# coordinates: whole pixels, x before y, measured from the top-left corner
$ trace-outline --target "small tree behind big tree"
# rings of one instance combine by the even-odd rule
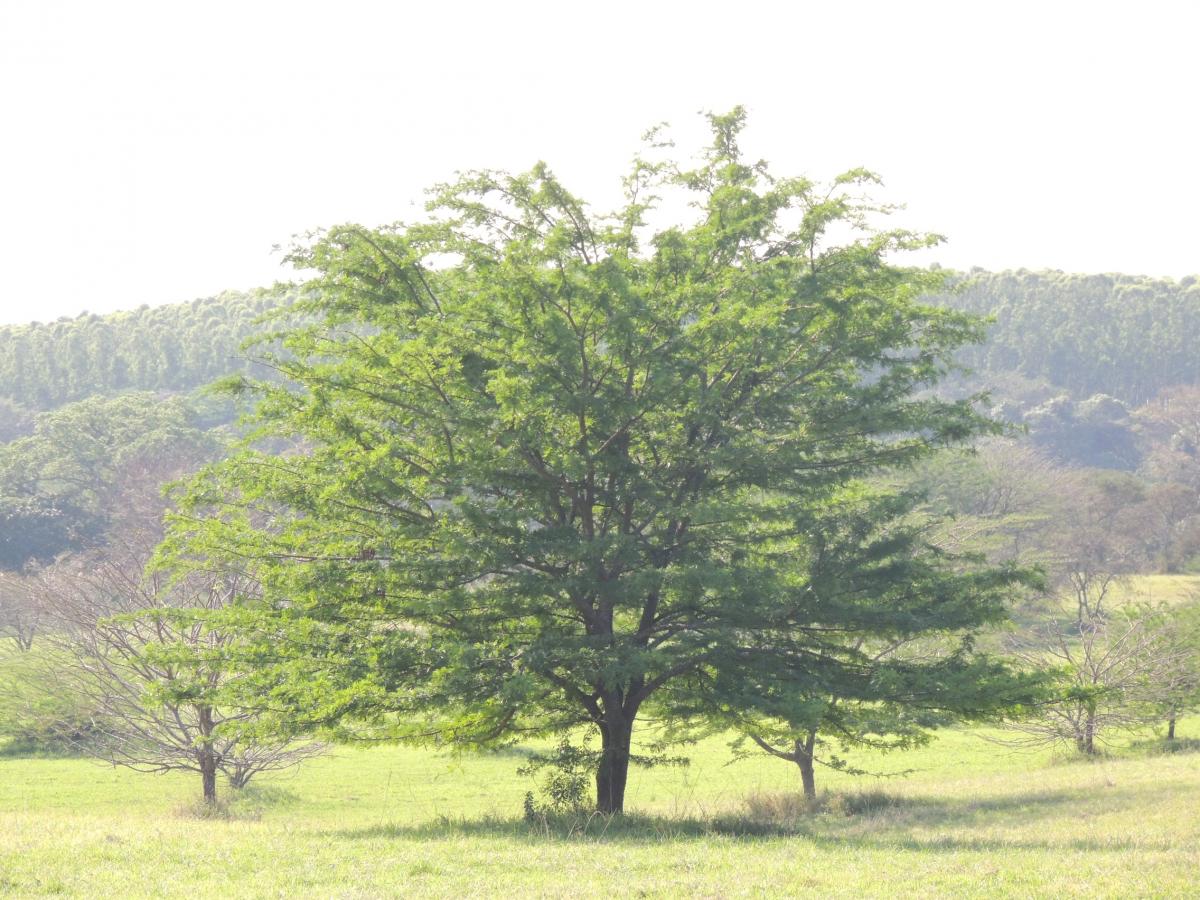
[[[1166,741],[1173,742],[1176,738],[1176,727],[1179,719],[1200,709],[1200,599],[1194,598],[1176,607],[1158,610],[1155,620],[1161,634],[1161,644],[1169,659],[1169,666],[1157,679],[1155,687],[1156,701],[1160,716],[1166,720]]]
[[[288,768],[321,751],[321,745],[264,738],[253,733],[255,713],[223,704],[216,698],[230,675],[224,649],[233,641],[229,631],[210,627],[203,615],[220,610],[235,597],[252,595],[255,589],[242,574],[228,570],[192,571],[179,578],[146,568],[160,534],[154,528],[129,532],[103,549],[67,558],[37,575],[35,584],[51,622],[46,638],[52,649],[56,689],[76,695],[92,714],[92,720],[77,749],[110,762],[144,772],[189,771],[200,775],[204,801],[216,802],[218,774],[224,773],[235,788],[244,787],[257,773]]]
[[[937,545],[939,523],[920,507],[920,496],[855,484],[808,513],[796,526],[803,539],[787,538],[777,551],[800,570],[806,609],[775,632],[760,635],[773,652],[764,658],[804,659],[803,678],[754,683],[713,691],[726,704],[716,721],[736,729],[763,752],[798,765],[805,798],[815,801],[817,764],[865,775],[829,749],[905,750],[928,742],[932,730],[957,720],[1000,716],[1037,698],[1040,679],[1037,673],[1021,676],[973,652],[976,632],[1006,617],[1006,600],[1018,583],[1035,583],[1034,574],[1013,568],[983,570],[978,556],[948,550]]]
[[[804,551],[811,537],[796,524],[852,479],[905,464],[992,427],[966,402],[944,402],[922,392],[944,375],[955,348],[982,335],[977,320],[918,301],[941,278],[892,264],[892,254],[933,244],[928,236],[873,228],[872,174],[854,169],[823,187],[801,178],[775,178],[738,148],[741,109],[711,118],[713,144],[695,166],[638,159],[625,183],[627,203],[613,215],[595,216],[541,164],[523,176],[476,172],[436,191],[427,223],[378,229],[336,227],[291,252],[293,265],[312,274],[301,308],[316,324],[279,334],[284,352],[262,354],[283,381],[230,385],[257,398],[257,436],[302,437],[305,452],[278,458],[248,448],[198,481],[170,544],[179,557],[253,560],[266,597],[238,610],[246,692],[267,699],[282,727],[374,725],[378,734],[475,746],[591,725],[600,733],[595,796],[601,812],[622,811],[635,722],[649,703],[667,718],[709,715],[726,695],[810,690],[827,672],[818,649],[826,632],[850,633],[885,610],[887,599],[862,595],[847,609],[826,606],[808,590]],[[996,586],[1012,573],[984,573],[989,589],[929,597],[928,615],[975,623],[999,615]],[[694,220],[651,230],[659,199],[674,193],[692,202]]]
[[[218,774],[224,773],[235,788],[244,787],[257,773],[290,767],[323,749],[313,742],[295,743],[256,732],[258,713],[225,703],[220,693],[233,674],[228,657],[235,632],[229,627],[214,627],[210,620],[234,601],[257,596],[255,580],[236,566],[199,565],[172,573],[150,564],[163,534],[162,523],[166,505],[161,485],[194,469],[204,456],[214,456],[215,442],[189,428],[152,434],[143,446],[110,461],[103,488],[113,507],[106,515],[109,525],[103,544],[64,557],[25,576],[23,581],[43,619],[42,635],[49,648],[47,686],[88,714],[86,728],[78,728],[77,715],[65,723],[64,742],[114,764],[148,772],[187,771],[199,774],[205,802],[216,801]]]

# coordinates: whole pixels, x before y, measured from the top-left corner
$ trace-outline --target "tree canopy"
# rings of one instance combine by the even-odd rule
[[[969,635],[981,626],[1005,619],[1008,609],[1002,604],[980,605],[980,599],[1011,583],[1017,573],[979,570],[979,558],[937,545],[941,523],[924,509],[921,495],[854,484],[810,511],[803,523],[803,540],[786,540],[787,565],[797,566],[822,631],[792,626],[764,635],[774,652],[762,656],[767,665],[777,665],[776,654],[806,658],[805,679],[744,678],[716,687],[725,700],[723,714],[713,717],[719,727],[731,727],[763,751],[799,765],[805,796],[816,800],[815,764],[847,769],[846,762],[824,748],[833,743],[843,750],[863,746],[884,750],[907,749],[929,741],[933,729],[957,720],[1007,712],[1037,692],[1037,674],[1022,681],[1003,664],[973,654]]]
[[[854,635],[953,633],[964,640],[928,663],[926,704],[939,705],[937,685],[974,663],[966,635],[1003,615],[1004,600],[1019,571],[905,564],[923,577],[910,606],[892,610],[888,596],[818,590],[813,575],[821,509],[856,482],[994,428],[968,400],[941,400],[925,391],[947,373],[956,350],[983,335],[975,317],[920,302],[941,276],[896,265],[894,255],[932,243],[926,235],[876,227],[883,210],[865,197],[877,179],[855,169],[827,184],[774,176],[737,147],[743,112],[711,117],[713,143],[695,164],[641,157],[625,180],[626,204],[611,215],[595,215],[541,163],[526,174],[474,172],[436,190],[428,222],[375,229],[339,226],[292,250],[291,262],[316,276],[304,286],[299,308],[312,324],[283,332],[280,351],[261,353],[282,380],[263,384],[236,377],[228,386],[258,398],[254,438],[287,437],[295,450],[280,457],[250,447],[208,470],[192,490],[169,544],[180,562],[218,556],[252,566],[264,594],[224,614],[238,617],[245,691],[281,714],[288,727],[374,727],[376,734],[480,746],[587,725],[600,733],[595,775],[599,810],[622,810],[634,721],[648,709],[661,721],[714,715],[735,696],[769,696],[780,715],[835,677],[852,693],[859,670],[853,656],[822,652]],[[695,211],[690,221],[657,224],[684,201]]]

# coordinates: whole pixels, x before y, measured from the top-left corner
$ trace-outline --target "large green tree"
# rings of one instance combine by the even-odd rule
[[[639,158],[625,182],[626,203],[612,215],[595,215],[542,165],[523,175],[478,172],[437,190],[423,225],[332,228],[290,255],[297,268],[315,273],[299,310],[314,324],[280,334],[280,351],[262,353],[281,381],[234,384],[257,397],[257,436],[293,439],[293,451],[279,455],[248,449],[210,470],[194,489],[172,539],[178,559],[221,555],[253,566],[265,596],[225,615],[239,617],[246,687],[293,728],[352,723],[398,737],[478,745],[588,725],[598,731],[597,804],[601,811],[622,811],[635,721],[649,708],[666,718],[706,716],[735,692],[776,696],[809,689],[825,666],[815,648],[832,632],[855,632],[886,611],[887,597],[862,596],[850,604],[823,604],[808,585],[806,515],[853,479],[910,462],[990,428],[968,402],[945,402],[922,392],[944,375],[954,350],[982,334],[976,319],[918,301],[937,278],[893,263],[893,253],[929,245],[931,237],[873,226],[882,209],[863,198],[876,178],[856,169],[823,186],[801,178],[777,178],[738,150],[743,112],[711,117],[713,143],[695,164]],[[1005,571],[928,592],[929,617],[943,609],[962,625],[996,618]],[[679,225],[660,223],[689,202],[694,213]]]

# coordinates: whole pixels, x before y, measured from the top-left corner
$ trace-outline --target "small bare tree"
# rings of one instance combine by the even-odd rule
[[[1107,613],[1085,610],[1074,622],[1048,622],[1014,642],[1013,654],[1031,667],[1057,668],[1062,678],[1057,698],[1040,706],[1035,716],[1013,724],[1025,737],[1017,742],[1029,745],[1069,744],[1085,755],[1095,755],[1113,732],[1134,730],[1156,721],[1169,684],[1180,664],[1180,652],[1151,612],[1123,608]]]
[[[1083,631],[1104,621],[1107,607],[1129,576],[1142,569],[1147,560],[1144,524],[1139,521],[1140,487],[1124,475],[1111,473],[1104,478],[1080,474],[1065,483],[1060,499],[1062,511],[1055,534],[1050,540],[1052,560],[1050,568],[1056,574],[1060,594],[1067,594],[1074,605],[1077,630]]]
[[[158,536],[152,530],[140,534],[128,532],[121,542],[112,542],[102,550],[61,561],[42,578],[42,604],[54,617],[53,638],[69,661],[62,678],[64,688],[82,693],[95,711],[95,725],[83,749],[110,762],[146,772],[191,771],[201,775],[205,802],[217,800],[217,772],[223,772],[235,788],[243,787],[258,773],[292,766],[324,749],[317,743],[298,744],[250,736],[256,713],[220,705],[221,686],[232,676],[224,660],[233,635],[206,623],[205,614],[225,607],[236,598],[254,594],[257,586],[239,572],[197,569],[175,578],[147,567]]]
[[[43,612],[38,602],[39,591],[34,590],[36,571],[23,573],[0,571],[0,631],[12,639],[19,650],[24,652],[31,649],[43,619]]]

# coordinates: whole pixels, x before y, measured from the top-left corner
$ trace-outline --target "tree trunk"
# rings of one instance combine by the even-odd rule
[[[1169,741],[1174,741],[1176,736],[1175,734],[1176,728],[1176,718],[1173,714],[1168,721],[1168,727],[1166,739]]]
[[[804,796],[810,803],[815,802],[816,798],[814,763],[815,731],[809,731],[804,741],[795,741],[795,760],[800,770]]]
[[[204,749],[200,750],[200,762],[204,801],[209,804],[215,804],[217,799],[216,782],[216,765],[215,756],[211,750]]]
[[[252,772],[248,767],[239,765],[233,767],[232,771],[227,771],[229,782],[231,787],[238,790],[244,789],[252,776]]]
[[[633,718],[621,712],[608,712],[605,723],[601,726],[602,750],[596,774],[597,799],[596,804],[598,812],[609,814],[622,814],[629,766]]]
[[[1083,752],[1090,756],[1096,754],[1095,745],[1095,734],[1096,724],[1094,715],[1089,714],[1085,721],[1082,745]]]
[[[202,741],[198,750],[198,758],[203,784],[203,793],[204,801],[209,804],[215,804],[217,799],[216,777],[217,771],[217,759],[213,747],[211,737],[213,730],[212,711],[211,707],[201,706],[198,710],[199,730],[202,737]]]

